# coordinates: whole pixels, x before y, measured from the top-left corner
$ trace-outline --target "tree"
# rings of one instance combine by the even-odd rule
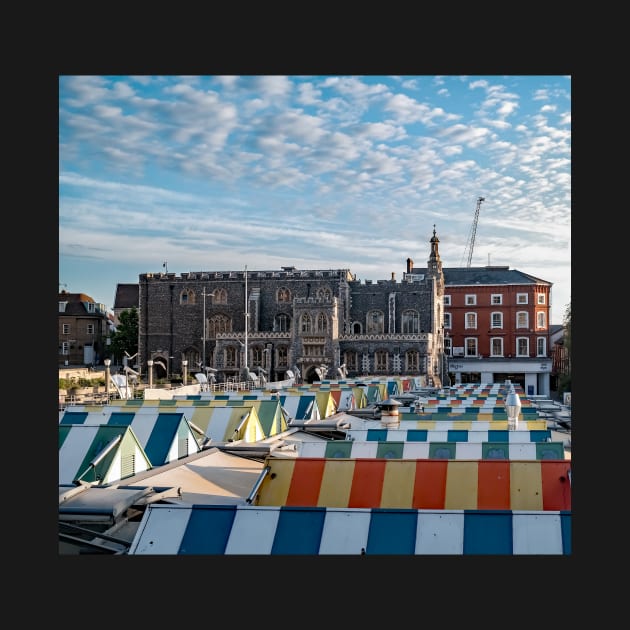
[[[119,323],[115,333],[111,336],[110,352],[117,363],[122,362],[122,358],[126,351],[131,357],[138,352],[139,324],[138,312],[136,306],[132,308],[121,312],[119,318]]]

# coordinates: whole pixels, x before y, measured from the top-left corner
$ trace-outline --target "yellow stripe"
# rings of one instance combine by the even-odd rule
[[[453,420],[452,428],[454,429],[463,430],[469,430],[473,428],[471,421],[455,420]]]
[[[478,465],[476,461],[454,461],[452,460],[448,462],[446,481],[446,488],[444,509],[478,509]]]
[[[291,459],[268,459],[267,464],[271,466],[271,471],[266,477],[259,490],[258,499],[253,502],[256,504],[266,506],[285,505],[287,499],[295,464],[295,460]],[[271,473],[275,473],[275,478],[271,478]]]
[[[380,508],[411,508],[413,503],[413,493],[415,480],[416,466],[416,461],[409,461],[395,460],[386,462],[381,503]]]
[[[435,429],[436,421],[417,421],[416,426],[417,429],[425,429],[430,430]]]
[[[543,510],[542,482],[542,468],[540,462],[523,462],[510,462],[510,501],[512,510]]]
[[[348,507],[355,464],[355,460],[341,461],[338,459],[332,459],[325,464],[318,500],[318,506],[325,507]]]

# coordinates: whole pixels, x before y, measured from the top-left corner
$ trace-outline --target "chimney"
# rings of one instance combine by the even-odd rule
[[[391,281],[394,282],[395,282],[395,272],[391,272]]]
[[[411,258],[407,258],[407,273],[412,273],[413,267],[413,261]]]

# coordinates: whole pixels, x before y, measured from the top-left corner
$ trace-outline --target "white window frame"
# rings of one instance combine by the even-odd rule
[[[465,305],[468,306],[476,306],[477,304],[477,298],[476,294],[466,294],[465,297]]]
[[[94,323],[88,323],[86,326],[86,333],[89,334],[95,334],[95,327]]]
[[[537,337],[536,342],[536,355],[539,357],[547,357],[546,346],[546,337]]]
[[[501,337],[490,337],[490,357],[503,357],[504,353],[503,349],[504,339]],[[495,348],[495,345],[498,345],[498,348]]]
[[[70,324],[66,323],[62,324],[62,334],[67,335],[71,334],[70,333]]]
[[[536,313],[536,318],[537,328],[540,329],[545,329],[547,328],[546,323],[546,314],[544,311],[540,311]]]
[[[451,329],[452,327],[452,317],[451,313],[444,313],[443,324],[445,329]]]
[[[497,328],[502,329],[503,327],[503,313],[501,312],[492,312],[490,317],[491,323],[491,328]],[[499,323],[497,324],[496,325],[494,321],[495,317],[499,320]]]
[[[529,337],[517,337],[515,341],[516,353],[516,357],[529,357]],[[519,352],[519,348],[522,342],[526,347],[525,352]]]
[[[516,304],[519,305],[524,305],[528,304],[528,294],[526,293],[517,293],[516,296]]]
[[[491,294],[491,304],[492,306],[501,305],[503,304],[502,297],[504,296],[501,294]]]
[[[451,301],[451,295],[444,295],[443,298],[443,305],[446,306],[451,306],[452,302]]]
[[[62,344],[62,350],[61,354],[63,355],[67,355],[69,354],[69,350],[70,342],[68,341],[63,341]]]
[[[537,296],[537,304],[540,305],[545,305],[546,302],[544,293],[538,293]]]
[[[529,329],[529,315],[528,311],[518,311],[516,314],[516,329]],[[524,322],[519,323],[519,318],[523,318]]]
[[[478,356],[478,339],[475,337],[469,337],[464,339],[464,353],[465,357],[474,357]],[[474,353],[468,353],[469,345],[474,347]]]
[[[478,326],[477,316],[477,312],[467,312],[465,315],[465,329],[474,330],[472,329],[476,330]],[[472,318],[474,321],[474,325],[469,325],[469,318]]]

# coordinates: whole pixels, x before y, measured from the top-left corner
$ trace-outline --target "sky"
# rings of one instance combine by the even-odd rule
[[[112,310],[118,283],[137,283],[142,273],[243,270],[280,270],[284,265],[305,269],[349,269],[359,280],[402,279],[408,257],[416,267],[426,267],[434,227],[443,267],[466,267],[472,249],[471,266],[508,266],[552,283],[551,324],[560,324],[571,299],[571,77],[558,75],[418,76],[353,75],[147,76],[59,76],[59,290],[86,294]]]

